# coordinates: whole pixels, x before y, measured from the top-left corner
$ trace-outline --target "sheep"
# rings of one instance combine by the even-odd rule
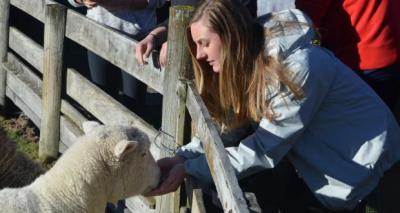
[[[30,159],[23,153],[16,150],[16,146],[15,142],[7,138],[6,134],[1,130],[0,131],[0,189],[7,187],[12,187],[12,188],[25,186],[33,182],[35,178],[44,173],[43,168],[39,164],[34,161]]]
[[[51,169],[39,177],[31,184],[22,188],[7,188],[0,191],[0,212],[13,212],[17,213],[36,212],[68,212],[72,213],[87,212],[103,212],[107,202],[114,202],[121,199],[145,193],[158,186],[160,175],[160,170],[149,150],[149,138],[137,128],[131,127],[94,125],[84,128],[86,134],[78,138],[76,142],[65,152]]]

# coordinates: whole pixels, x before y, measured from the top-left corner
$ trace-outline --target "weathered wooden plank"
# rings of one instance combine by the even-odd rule
[[[42,105],[43,109],[41,127],[39,146],[39,157],[42,161],[47,162],[57,159],[58,155],[60,135],[60,122],[62,78],[63,62],[64,39],[67,8],[59,4],[47,4],[45,11],[45,23],[44,44],[43,67]]]
[[[13,50],[36,69],[41,72],[43,72],[43,47],[34,41],[17,29],[13,27],[10,27],[10,32],[9,45],[12,50]]]
[[[148,65],[139,65],[135,58],[135,48],[137,42],[120,33],[117,32],[109,28],[99,24],[72,10],[68,10],[67,19],[66,36],[76,42],[90,50],[114,64],[148,85],[149,86],[162,94],[163,86],[163,73],[161,70],[154,67],[154,63],[151,58]],[[156,57],[153,53],[150,58]]]
[[[162,94],[163,72],[154,66],[159,63],[153,60],[153,58],[158,60],[157,54],[152,53],[148,65],[139,65],[134,58],[135,53],[136,41],[127,37],[124,35],[99,24],[72,10],[68,10],[66,36],[108,60],[112,63],[139,79],[158,92]],[[43,22],[44,22],[44,8],[45,0],[11,0],[12,5],[31,15],[35,18]]]
[[[41,96],[42,84],[41,79],[37,76],[26,66],[11,53],[8,53],[8,60],[6,64],[4,64],[4,69],[7,69],[9,74],[7,85],[12,92],[8,95],[13,102],[17,104],[40,129],[40,118],[42,109]],[[110,124],[124,124],[129,125],[133,124],[142,129],[134,120],[138,118],[126,108],[122,110],[129,113],[120,115],[120,119],[115,119],[117,118],[108,112],[116,112],[118,116],[120,108],[116,107],[116,110],[112,107],[101,112],[99,114],[103,113],[108,115],[105,119],[104,117],[103,123]],[[88,119],[84,116],[66,101],[62,99],[61,112],[65,114],[65,116],[72,120],[77,126],[81,127],[82,123]],[[149,135],[151,141],[154,141],[158,131],[146,123],[146,127],[144,127],[145,132]],[[71,82],[73,86],[76,84],[80,85],[82,82],[86,82],[82,84],[92,84],[82,76],[78,76],[79,82]],[[151,147],[153,155],[157,158],[158,149],[153,143]],[[104,102],[109,103],[114,102],[122,108],[124,108],[115,101],[111,101],[112,97],[107,97]],[[93,91],[88,91],[96,93],[102,90],[96,89]],[[66,139],[61,138],[61,141],[67,141],[66,144],[70,145]],[[93,97],[89,96],[84,98],[90,99]],[[106,96],[108,96],[103,92],[99,92]],[[112,121],[104,121],[108,119]],[[159,136],[157,140],[161,140]],[[77,92],[80,92],[78,87]]]
[[[155,213],[158,212],[154,209],[149,207],[149,204],[144,200],[138,196],[134,196],[136,197],[133,197],[126,199],[125,204],[131,213]]]
[[[60,141],[59,146],[59,151],[60,153],[64,153],[69,147],[66,145],[65,145],[63,141]]]
[[[27,101],[20,98],[20,97],[18,94],[18,92],[14,92],[10,87],[7,87],[6,90],[6,94],[9,99],[26,115],[27,115],[32,122],[38,127],[40,127],[40,117],[34,112],[32,110],[28,104],[26,104]],[[8,81],[10,82],[11,81],[15,81],[16,77],[15,79],[13,75],[11,78],[9,74],[10,79],[9,77]]]
[[[193,121],[197,127],[197,132],[203,144],[208,164],[220,199],[225,212],[249,212],[248,208],[244,199],[243,194],[240,188],[236,177],[227,155],[220,137],[216,128],[212,123],[212,119],[207,110],[201,98],[193,84],[189,84],[188,91],[188,95],[186,105]]]
[[[8,43],[9,37],[8,33],[9,29],[9,16],[10,4],[10,0],[4,0],[0,1],[0,62],[6,61],[5,60],[7,55],[8,47]]]
[[[206,213],[206,210],[204,205],[203,194],[201,189],[196,183],[194,179],[195,178],[187,177],[185,183],[186,192],[187,196],[189,205],[190,205],[191,213]]]
[[[84,122],[89,120],[83,115],[75,108],[68,102],[66,100],[62,100],[61,103],[61,112],[67,117],[76,125],[81,129],[83,129],[82,124]]]
[[[8,60],[5,65],[11,73],[14,73],[18,79],[18,83],[13,83],[17,81],[14,80],[11,87],[15,89],[14,90],[26,88],[25,89],[33,90],[31,94],[23,91],[18,90],[18,94],[26,100],[30,100],[30,98],[35,98],[35,101],[31,102],[30,101],[30,106],[37,115],[41,115],[41,99],[42,81],[36,74],[14,55],[12,53],[8,53]],[[74,123],[81,128],[83,122],[87,121],[87,118],[83,115],[68,102],[65,100],[61,100],[61,112],[67,117]],[[40,102],[39,104],[31,104],[37,102]],[[11,76],[12,79],[16,77]]]
[[[22,109],[35,124],[40,128],[41,108],[41,103],[40,90],[41,86],[37,78],[29,74],[29,69],[18,61],[12,54],[8,54],[8,62],[3,65],[3,69],[7,70],[7,95],[16,105]]]
[[[41,96],[42,86],[42,82],[41,78],[37,76],[34,72],[19,59],[12,53],[8,53],[8,59],[6,65],[14,72],[18,74],[20,78],[24,79],[24,80],[29,86],[30,87]]]
[[[162,143],[166,146],[176,148],[178,144],[183,145],[183,133],[185,118],[186,84],[177,80],[186,77],[191,70],[191,63],[190,54],[185,43],[186,37],[187,27],[194,9],[191,7],[183,7],[175,6],[170,9],[168,40],[168,65],[167,63],[164,79],[164,90],[162,113],[162,130],[164,134],[162,134]],[[179,188],[176,192],[164,195],[159,197],[157,207],[160,212],[164,212],[179,213],[180,192]],[[164,157],[168,157],[172,155],[172,153],[161,150],[160,156]]]
[[[11,0],[11,5],[12,5],[29,14],[35,18],[42,22],[44,22],[45,14],[44,6],[46,2],[47,1],[45,0]],[[48,2],[52,2],[53,1],[49,1],[47,0]]]
[[[159,141],[158,132],[154,127],[144,121],[139,117],[128,109],[119,103],[103,91],[94,85],[82,76],[76,71],[72,69],[67,69],[67,94],[71,97],[103,123],[106,124],[131,125],[139,128],[149,136],[150,141],[154,142],[157,137]],[[152,142],[151,150],[153,156],[157,159],[159,158],[158,149]]]
[[[8,43],[9,37],[8,33],[9,27],[9,15],[10,1],[8,0],[2,0],[0,3],[0,63],[2,63],[6,60],[8,48]],[[5,102],[6,95],[6,74],[4,70],[0,68],[0,106],[4,108],[6,101]]]
[[[7,95],[13,102],[17,106],[23,111],[36,126],[40,129],[41,111],[41,107],[42,105],[40,92],[42,87],[41,79],[37,76],[26,66],[11,53],[8,53],[8,62],[4,64],[3,67],[8,75],[7,78]],[[76,137],[82,134],[82,132],[79,128],[83,122],[88,120],[65,100],[62,100],[62,107],[61,111],[66,115],[60,117],[60,146],[59,151],[63,152],[76,141]]]
[[[8,86],[6,92],[7,96],[16,106],[22,110],[37,127],[40,128],[40,117],[41,111],[39,111],[41,106],[41,100],[38,94],[28,86],[29,84],[20,79],[21,74],[16,74],[10,70],[7,77],[8,82]],[[63,152],[76,141],[76,137],[82,134],[82,131],[68,119],[65,116],[61,116],[60,125],[60,144],[59,151]]]
[[[62,143],[67,148],[73,145],[78,137],[82,135],[83,135],[83,131],[75,124],[69,119],[67,117],[63,116],[61,116],[60,119],[60,144]]]

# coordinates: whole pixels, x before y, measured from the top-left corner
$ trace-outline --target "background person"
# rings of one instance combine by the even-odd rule
[[[76,7],[84,6],[88,8],[86,16],[91,19],[114,29],[136,40],[141,40],[150,31],[156,26],[157,19],[156,14],[156,9],[162,6],[166,0],[69,0],[70,4]],[[124,71],[115,66],[89,50],[88,51],[88,61],[91,80],[111,95],[130,108],[135,110],[135,105],[143,102],[143,97],[146,91],[146,85],[136,79]],[[119,86],[121,86],[122,95],[119,92]]]
[[[310,16],[315,26],[318,30],[321,36],[321,45],[326,48],[331,50],[335,55],[351,68],[374,89],[382,99],[397,116],[400,120],[400,113],[398,103],[400,99],[400,12],[400,1],[396,0],[373,0],[363,1],[343,0],[339,1],[331,0],[296,0],[296,7]]]

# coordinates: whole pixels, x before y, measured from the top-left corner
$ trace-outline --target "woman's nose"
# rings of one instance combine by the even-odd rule
[[[205,53],[200,49],[197,49],[196,58],[197,59],[203,59],[205,57]]]

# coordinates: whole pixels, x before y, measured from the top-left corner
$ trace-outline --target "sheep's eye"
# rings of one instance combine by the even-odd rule
[[[141,154],[142,157],[146,156],[146,152],[144,152],[142,153]]]

